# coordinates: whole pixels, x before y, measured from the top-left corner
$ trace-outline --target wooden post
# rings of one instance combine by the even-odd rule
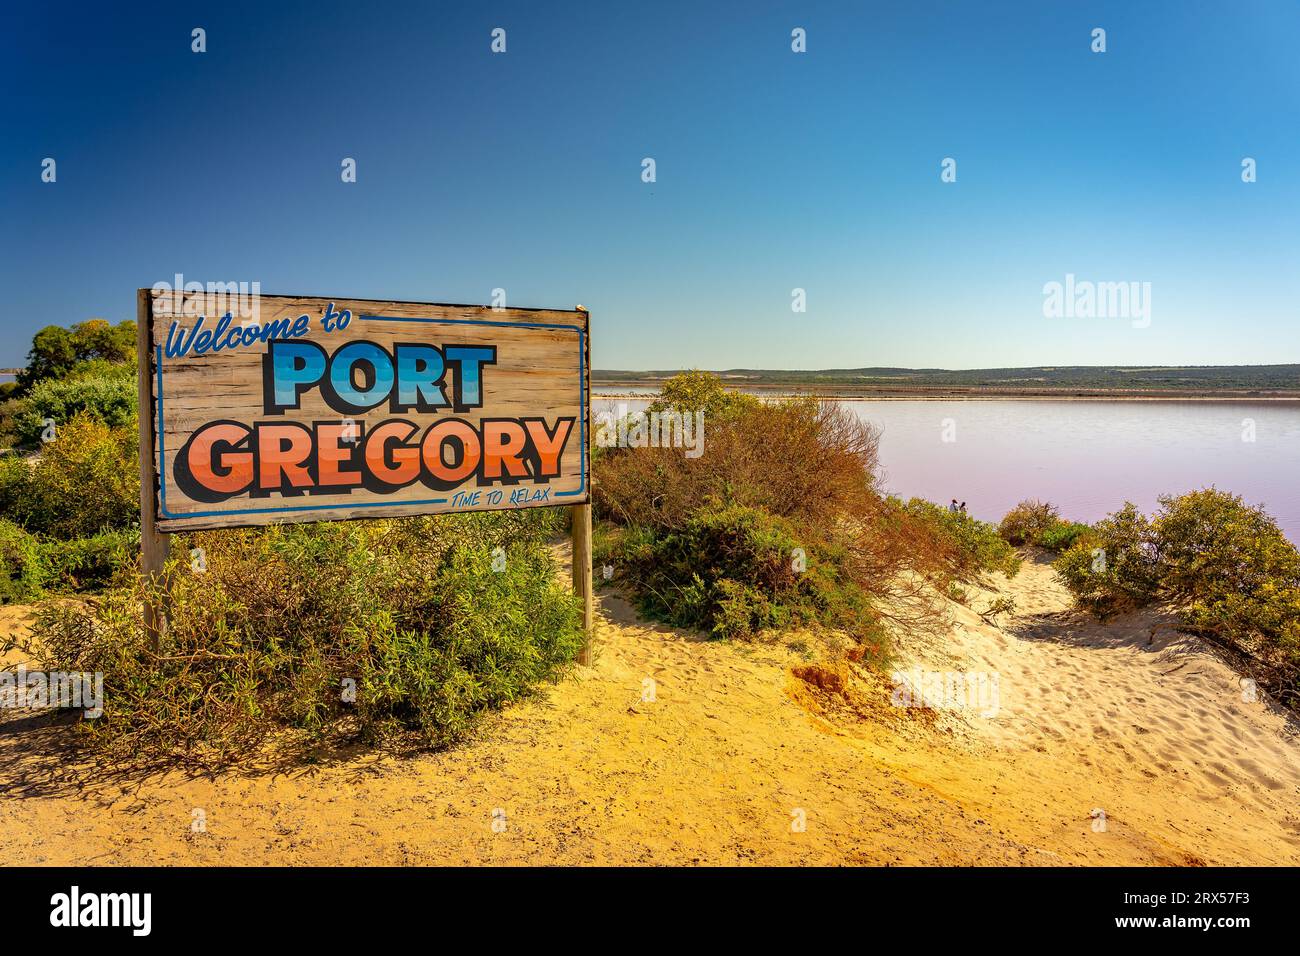
[[[592,505],[588,503],[572,506],[570,510],[572,552],[571,561],[574,592],[582,599],[583,611],[584,642],[578,657],[579,665],[590,665],[594,634],[593,574],[592,561]]]
[[[583,433],[587,443],[582,452],[588,502],[570,507],[571,541],[571,573],[574,591],[582,601],[584,640],[577,659],[580,665],[587,666],[591,664],[595,633],[592,554],[592,506],[590,496],[593,477],[590,473],[591,410],[590,391],[590,312],[579,303],[574,309],[582,314],[583,330],[582,382],[585,417]]]
[[[148,583],[155,586],[165,584],[162,575],[170,549],[170,535],[157,532],[155,525],[156,498],[158,486],[153,454],[155,446],[155,426],[151,384],[153,350],[151,330],[152,322],[152,292],[148,289],[139,289],[137,295],[137,341],[139,452],[142,571]],[[166,608],[162,603],[149,600],[144,609],[144,625],[151,648],[156,652],[160,649],[165,625]]]

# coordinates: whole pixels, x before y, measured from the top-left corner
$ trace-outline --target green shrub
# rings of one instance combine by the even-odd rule
[[[0,519],[0,604],[34,601],[53,594],[100,590],[108,586],[134,565],[139,549],[139,531],[109,531],[98,535],[66,541],[44,539],[30,534],[11,522]]]
[[[0,399],[0,449],[12,449],[18,445],[19,440],[16,430],[16,418],[26,407],[25,402],[21,399],[10,396]]]
[[[112,428],[85,415],[78,415],[59,429],[57,439],[42,446],[39,458],[32,460],[13,455],[0,457],[0,514],[32,533],[67,539],[95,535],[105,530],[124,529],[138,523],[139,506],[138,437],[132,428]]]
[[[138,473],[136,432],[127,428],[113,428],[83,415],[74,416],[54,441],[44,444],[40,457],[28,458],[13,454],[0,457],[0,528],[0,551],[0,601],[36,600],[48,594],[98,590],[109,585],[118,573],[133,565],[138,551]]]
[[[1053,566],[1082,606],[1102,617],[1146,604],[1155,596],[1159,583],[1159,572],[1152,529],[1146,518],[1129,502],[1120,511],[1099,522],[1060,555]]]
[[[877,623],[866,594],[852,584],[844,551],[802,542],[791,522],[750,506],[713,504],[699,509],[679,531],[665,533],[654,529],[627,528],[604,554],[620,568],[620,578],[631,586],[644,613],[679,626],[703,629],[721,638],[745,638],[797,624],[818,623],[852,632],[859,638],[879,642]]]
[[[28,357],[27,365],[18,376],[18,390],[24,394],[41,381],[61,378],[88,362],[100,361],[115,364],[132,363],[135,358],[136,336],[136,322],[129,320],[113,325],[102,319],[90,319],[67,328],[52,325],[45,327],[36,333]]]
[[[1300,554],[1262,508],[1247,505],[1242,498],[1210,488],[1160,499],[1161,509],[1153,521],[1163,593],[1182,605],[1186,626],[1212,636],[1292,673],[1300,668]]]
[[[1149,521],[1131,504],[1094,527],[1054,563],[1057,570],[1083,606],[1102,616],[1162,599],[1172,602],[1180,614],[1182,626],[1223,642],[1263,663],[1274,681],[1294,695],[1300,678],[1300,555],[1262,508],[1249,506],[1239,497],[1208,488],[1179,496],[1164,496],[1154,520]]]
[[[154,654],[144,636],[140,609],[147,592],[137,576],[90,603],[48,605],[38,616],[29,650],[50,669],[104,672],[105,716],[79,725],[91,742],[123,760],[183,755],[211,763],[234,757],[275,737],[287,745],[309,746],[340,737],[368,740],[413,739],[432,745],[446,744],[465,733],[477,716],[529,692],[539,681],[556,676],[583,642],[577,599],[554,581],[551,555],[543,540],[555,519],[506,512],[369,522],[340,522],[201,533],[174,541],[169,621],[162,647]],[[196,574],[189,565],[190,548],[203,548],[206,570]],[[495,547],[507,556],[503,570],[493,571]]]
[[[1228,591],[1250,594],[1275,579],[1292,579],[1300,575],[1300,556],[1264,509],[1246,505],[1241,497],[1206,488],[1177,497],[1165,496],[1160,499],[1161,508],[1154,520],[1162,579],[1170,592],[1192,600]]]
[[[38,544],[35,538],[23,529],[7,520],[0,519],[0,604],[22,602],[43,592],[43,576]]]
[[[702,628],[720,636],[746,636],[763,627],[764,622],[746,620],[742,626],[736,600],[742,595],[722,582],[741,584],[758,593],[754,586],[788,587],[795,575],[783,573],[782,553],[795,547],[784,523],[760,510],[735,507],[726,512],[712,511],[694,515],[680,531],[664,532],[634,526],[626,529],[610,559],[619,567],[621,581],[632,586],[642,613],[681,626]],[[724,624],[720,604],[726,597],[732,602]],[[696,553],[701,547],[709,553]]]
[[[653,412],[671,409],[686,412],[702,411],[708,416],[722,416],[755,408],[761,404],[758,398],[751,395],[726,388],[720,379],[711,373],[699,370],[688,370],[672,377],[664,382],[659,393],[649,405],[648,411]]]
[[[96,591],[110,586],[122,575],[134,567],[139,551],[139,529],[106,531],[95,535],[65,541],[57,540],[41,541],[39,553],[42,569],[42,587],[45,592],[66,593]]]
[[[1020,546],[1039,543],[1043,534],[1062,523],[1057,508],[1049,503],[1033,499],[1028,499],[1019,503],[1003,517],[998,529],[1001,537],[1013,545]]]
[[[24,400],[21,410],[15,415],[15,430],[20,442],[28,447],[40,446],[47,419],[53,421],[57,430],[61,429],[75,416],[81,415],[112,427],[134,428],[138,397],[135,373],[132,366],[112,366],[110,370],[97,374],[44,380],[36,384]]]
[[[1019,570],[1021,562],[1013,547],[1000,536],[997,527],[960,512],[954,512],[924,499],[914,498],[904,503],[899,499],[891,498],[891,504],[917,527],[921,539],[916,545],[918,552],[928,556],[927,562],[950,577],[960,581],[969,581],[986,572],[1000,572],[1013,577]]]
[[[885,643],[877,607],[886,603],[908,551],[887,526],[888,511],[875,485],[877,432],[842,406],[805,399],[766,403],[725,390],[714,376],[694,372],[671,381],[652,407],[704,410],[706,433],[703,455],[688,459],[680,448],[608,448],[597,458],[594,498],[598,516],[621,531],[598,531],[598,557],[615,565],[644,612],[679,625],[701,628],[717,636],[746,637],[795,625],[821,625],[850,632],[883,656]],[[803,549],[805,569],[794,571],[795,548]]]
[[[1055,525],[1041,532],[1034,543],[1045,549],[1059,553],[1071,547],[1082,537],[1091,531],[1091,526],[1082,523],[1061,521]]]
[[[1068,522],[1061,519],[1057,508],[1052,504],[1034,499],[1027,499],[1019,503],[1002,518],[998,529],[1000,536],[1014,546],[1035,545],[1051,551],[1060,552],[1069,548],[1091,529],[1088,525],[1076,522]]]

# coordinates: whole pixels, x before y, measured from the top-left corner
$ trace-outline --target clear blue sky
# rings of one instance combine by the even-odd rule
[[[134,317],[134,290],[183,272],[188,280],[261,281],[263,291],[485,303],[502,286],[510,305],[591,308],[594,364],[603,368],[933,366],[960,368],[1040,364],[1300,363],[1300,5],[1293,0],[1093,2],[701,3],[321,3],[282,4],[8,4],[0,18],[0,255],[0,365],[20,364],[33,332],[45,324]],[[1085,280],[1151,282],[1151,327],[1138,330],[1126,319],[1045,319],[1042,286],[1070,272]],[[507,54],[490,53],[490,30],[507,29]],[[191,28],[206,28],[208,53],[191,53]],[[1241,183],[1241,159],[1257,159],[1258,183]],[[1107,29],[1107,53],[1091,53],[1091,28]],[[806,28],[808,53],[791,53],[790,31]],[[940,182],[942,158],[958,160],[957,183]],[[357,159],[358,182],[340,182],[342,158]],[[808,313],[791,313],[793,287],[807,289]],[[57,159],[57,183],[40,182],[43,158]],[[641,182],[642,158],[657,160],[657,183]]]

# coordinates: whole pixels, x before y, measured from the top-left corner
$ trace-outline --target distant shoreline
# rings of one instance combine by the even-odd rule
[[[971,369],[874,367],[809,370],[734,368],[706,372],[728,387],[756,395],[779,397],[807,395],[844,400],[1090,400],[1107,401],[1176,400],[1249,402],[1300,401],[1300,363],[1268,365],[1226,366],[1041,366]],[[657,389],[681,371],[592,369],[592,386],[610,393],[625,394],[637,389]]]
[[[1018,401],[1175,401],[1257,403],[1261,402],[1300,403],[1300,391],[1265,390],[1149,389],[1102,389],[1052,388],[1022,389],[990,387],[897,387],[871,386],[823,388],[773,385],[737,387],[737,391],[768,398],[812,397],[842,401]],[[605,399],[644,400],[650,397],[646,394],[626,391],[631,388],[654,389],[659,383],[614,382],[592,384],[593,396]]]

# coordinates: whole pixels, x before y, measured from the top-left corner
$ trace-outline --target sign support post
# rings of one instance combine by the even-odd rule
[[[578,657],[578,664],[590,667],[594,642],[594,609],[592,543],[592,506],[590,495],[586,503],[573,506],[570,511],[571,543],[571,574],[575,594],[580,598],[582,605],[583,642]],[[590,363],[590,313],[579,303],[574,309],[582,316],[585,333],[582,366],[588,370]],[[583,381],[585,412],[585,430],[588,442],[592,441],[589,375],[584,374]],[[590,444],[581,450],[585,460],[589,460]],[[589,473],[587,479],[589,487],[594,478]]]
[[[590,503],[571,506],[571,561],[574,592],[582,601],[584,641],[578,656],[578,664],[585,666],[590,665],[594,633],[594,614],[592,548],[592,507]]]
[[[139,289],[137,295],[137,340],[139,451],[142,570],[149,592],[144,609],[144,626],[151,649],[157,652],[161,646],[161,638],[165,625],[165,608],[153,598],[158,587],[164,583],[162,576],[170,550],[170,535],[158,531],[155,525],[157,484],[153,455],[155,444],[152,391],[150,380],[153,354],[151,290]]]

